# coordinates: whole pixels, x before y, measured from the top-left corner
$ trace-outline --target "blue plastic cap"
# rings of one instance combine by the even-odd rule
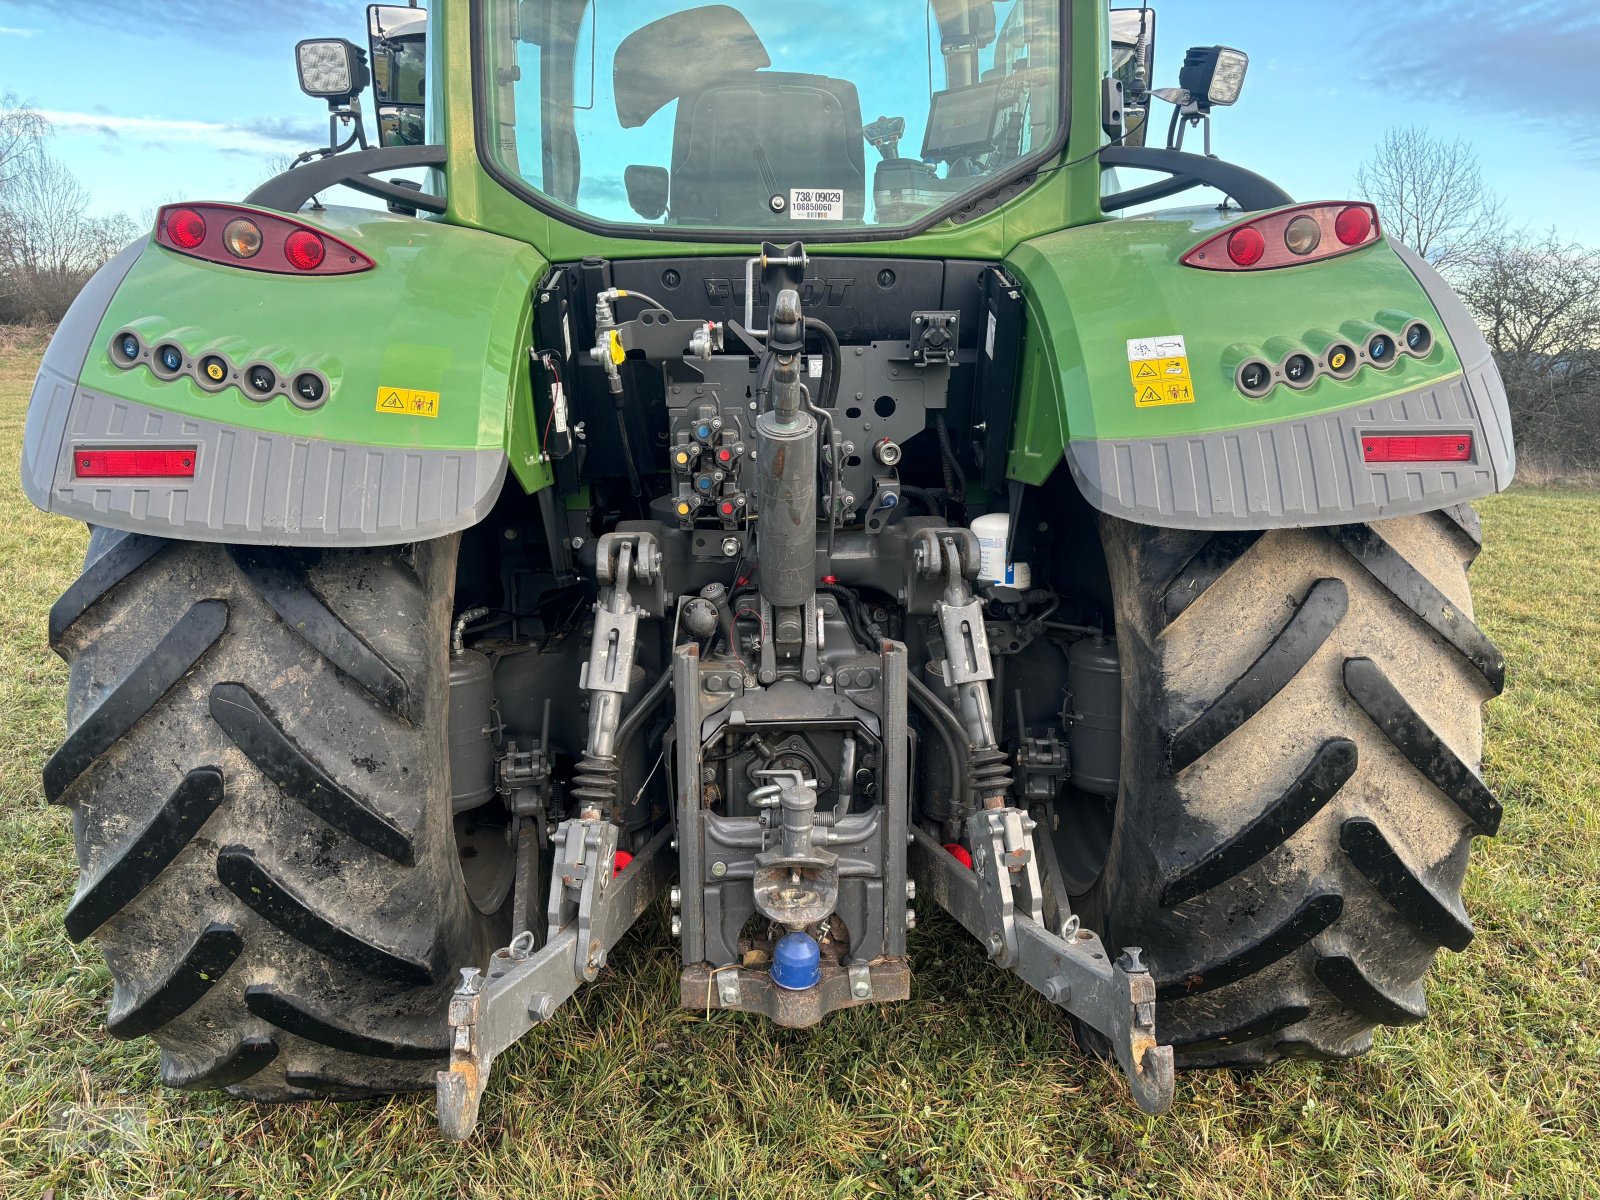
[[[810,935],[802,932],[791,932],[779,940],[775,948],[773,962],[770,972],[773,981],[777,986],[790,990],[806,990],[820,982],[820,946]]]

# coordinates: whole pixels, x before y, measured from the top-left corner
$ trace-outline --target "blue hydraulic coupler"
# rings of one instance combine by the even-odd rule
[[[820,982],[820,947],[814,938],[803,932],[790,932],[777,942],[770,974],[775,985],[790,990],[806,990]]]

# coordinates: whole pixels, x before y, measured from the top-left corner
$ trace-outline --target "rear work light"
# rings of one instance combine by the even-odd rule
[[[1375,207],[1362,203],[1326,203],[1304,205],[1262,216],[1234,226],[1212,236],[1188,252],[1181,260],[1184,265],[1209,270],[1232,272],[1281,268],[1328,260],[1376,243],[1382,235]]]
[[[1470,434],[1450,435],[1370,435],[1362,437],[1363,459],[1369,463],[1411,463],[1466,462],[1471,460],[1473,440]]]
[[[157,243],[175,251],[210,262],[251,270],[288,275],[341,275],[368,271],[376,265],[371,258],[338,238],[280,214],[235,205],[206,203],[165,206],[158,211],[155,235]]]
[[[75,449],[73,454],[74,476],[81,479],[102,478],[191,478],[195,475],[196,447],[186,447],[159,449],[142,448],[132,449]]]

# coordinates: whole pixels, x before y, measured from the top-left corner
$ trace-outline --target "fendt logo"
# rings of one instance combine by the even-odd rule
[[[855,284],[855,276],[839,276],[805,280],[801,290],[802,308],[830,308],[843,306],[848,289]],[[742,278],[707,277],[704,282],[708,301],[712,307],[730,308],[742,308],[744,303],[744,282]],[[771,303],[766,288],[758,284],[757,303],[763,305]]]

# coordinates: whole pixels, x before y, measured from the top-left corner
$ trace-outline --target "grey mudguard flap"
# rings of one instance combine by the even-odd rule
[[[99,526],[185,540],[296,546],[373,546],[423,540],[471,526],[487,515],[503,485],[508,463],[503,451],[386,448],[275,435],[168,412],[81,388],[47,360],[41,367],[29,410],[22,467],[23,490],[37,507]],[[81,445],[122,447],[196,445],[195,478],[118,483],[75,478],[72,448]]]
[[[1072,441],[1067,450],[1068,465],[1086,498],[1098,509],[1145,525],[1191,529],[1261,529],[1368,521],[1443,508],[1506,489],[1515,474],[1515,455],[1507,396],[1488,343],[1453,290],[1418,254],[1397,243],[1391,243],[1430,297],[1464,367],[1463,373],[1429,386],[1333,413],[1216,433],[1149,439]],[[1472,459],[1460,463],[1379,465],[1365,462],[1360,439],[1367,433],[1407,435],[1471,433]]]
[[[1466,375],[1456,375],[1431,386],[1337,412],[1235,430],[1165,438],[1072,441],[1068,449],[1068,465],[1085,496],[1097,509],[1141,524],[1186,529],[1261,529],[1368,521],[1438,509],[1503,490],[1513,477],[1514,455],[1499,376],[1491,362]],[[1461,463],[1377,465],[1364,462],[1361,438],[1368,433],[1410,435],[1471,433],[1472,459]]]

